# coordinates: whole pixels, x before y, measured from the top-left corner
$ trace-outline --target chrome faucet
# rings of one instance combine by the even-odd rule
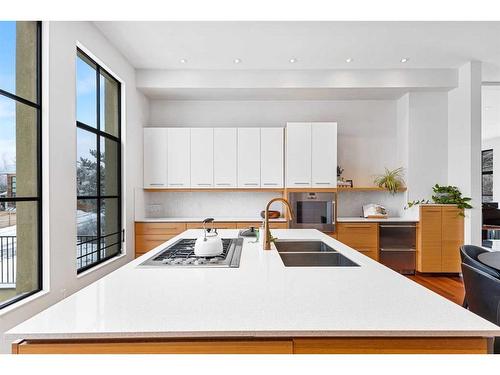
[[[293,211],[289,202],[284,198],[278,197],[274,198],[267,203],[265,210],[264,224],[263,243],[263,250],[271,250],[271,245],[272,239],[269,227],[269,209],[272,203],[279,201],[283,202],[287,208],[290,217],[289,220],[293,219]]]

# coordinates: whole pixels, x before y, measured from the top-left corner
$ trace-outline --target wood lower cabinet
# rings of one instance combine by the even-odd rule
[[[135,222],[135,257],[140,256],[160,245],[164,242],[172,238],[186,230],[186,223],[167,223],[161,222],[157,223],[147,222]]]
[[[379,251],[378,238],[378,223],[368,223],[355,222],[351,223],[337,223],[337,240],[373,259],[378,261],[379,257],[378,255]]]
[[[160,222],[156,223],[152,222],[135,222],[135,257],[138,257],[144,254],[188,229],[202,229],[203,227],[202,223],[198,222]],[[218,229],[245,229],[252,226],[257,227],[261,227],[261,222],[215,222],[215,227]],[[270,222],[270,229],[288,229],[288,223],[286,222]]]
[[[424,273],[457,273],[461,272],[461,265],[459,249],[464,242],[464,219],[461,215],[462,211],[453,205],[425,205],[420,207],[420,221],[417,227],[417,271]]]
[[[490,339],[482,337],[329,337],[288,337],[286,338],[234,338],[188,339],[108,339],[86,340],[20,340],[12,344],[12,354],[18,354],[431,354],[485,354],[491,351]]]

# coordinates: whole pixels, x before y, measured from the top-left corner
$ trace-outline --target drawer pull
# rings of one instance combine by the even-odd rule
[[[327,182],[316,182],[313,184],[320,185],[331,185],[331,183]]]
[[[169,186],[183,186],[186,184],[182,183],[169,183]]]
[[[292,184],[297,185],[310,185],[310,183],[306,182],[295,182]]]
[[[244,183],[244,186],[258,186],[258,183]]]
[[[212,184],[208,183],[197,183],[198,186],[212,186]]]
[[[276,186],[279,184],[275,183],[263,183],[264,186]]]
[[[381,228],[414,228],[417,226],[413,225],[399,225],[393,224],[395,225],[380,225]]]
[[[217,186],[231,186],[231,184],[229,183],[216,183]]]
[[[148,185],[153,186],[164,186],[164,184],[162,183],[151,183]]]

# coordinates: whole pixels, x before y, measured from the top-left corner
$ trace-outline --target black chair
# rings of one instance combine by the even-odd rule
[[[478,255],[490,251],[480,247],[472,245],[464,245],[460,247],[460,254],[462,263],[464,263],[472,267],[480,270],[496,278],[500,279],[500,272],[482,263],[478,259]]]
[[[495,324],[500,326],[500,280],[480,270],[470,266],[462,262],[462,271],[467,298],[468,307],[470,311]],[[495,338],[494,353],[500,353],[500,337]]]

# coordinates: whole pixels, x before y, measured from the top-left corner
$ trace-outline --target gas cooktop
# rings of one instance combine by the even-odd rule
[[[199,257],[194,254],[194,248],[196,239],[181,239],[166,248],[149,259],[140,264],[139,267],[204,267],[216,267],[237,268],[239,266],[243,241],[242,237],[235,239],[222,239],[223,247],[223,251],[221,255],[213,257]]]

